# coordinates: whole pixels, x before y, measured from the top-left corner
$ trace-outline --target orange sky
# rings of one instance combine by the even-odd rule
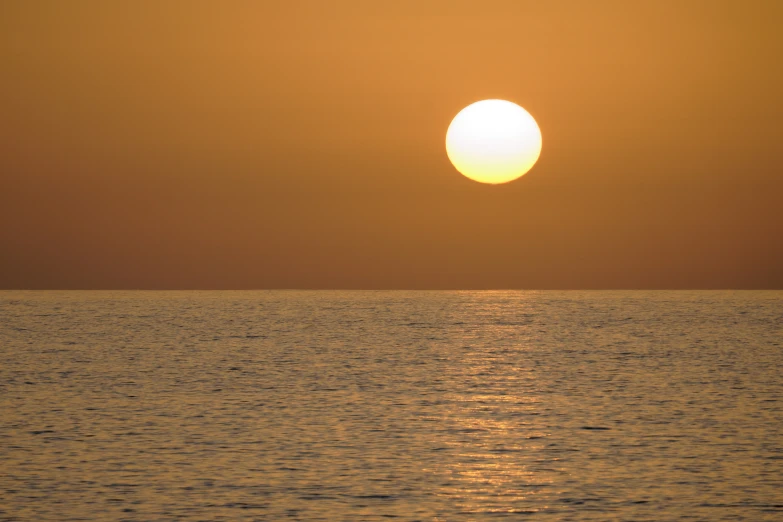
[[[783,1],[659,1],[394,0],[270,1],[7,1],[0,5],[0,288],[783,288]],[[522,105],[538,120],[545,141],[540,161],[528,175],[507,185],[485,186],[460,176],[447,161],[443,140],[450,120],[464,106],[484,98],[504,98]]]

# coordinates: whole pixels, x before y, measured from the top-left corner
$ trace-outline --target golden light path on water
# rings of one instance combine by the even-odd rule
[[[457,458],[436,466],[431,472],[443,478],[444,485],[439,494],[454,503],[464,513],[533,513],[548,507],[545,497],[552,494],[558,470],[555,465],[550,472],[532,468],[520,461],[520,455],[533,454],[542,451],[548,433],[534,422],[540,408],[539,391],[535,384],[539,378],[529,367],[508,365],[502,353],[491,354],[470,353],[465,355],[463,370],[457,379],[475,382],[475,392],[451,396],[448,401],[454,406],[438,421],[448,423],[455,436],[448,444]],[[477,318],[503,315],[502,305],[488,303],[475,309]],[[497,324],[474,332],[491,337],[501,337],[508,332],[510,325]],[[516,303],[520,314],[531,313],[532,309],[524,301]],[[506,349],[517,353],[526,351],[523,343]],[[460,339],[463,344],[468,345],[476,341],[471,334]],[[534,501],[538,508],[509,507]],[[510,390],[524,390],[524,393],[509,393]],[[499,440],[510,442],[499,446]],[[520,437],[520,430],[524,430],[524,435]]]

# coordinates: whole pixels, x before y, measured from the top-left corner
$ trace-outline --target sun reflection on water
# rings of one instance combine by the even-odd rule
[[[551,433],[539,418],[544,403],[539,386],[541,377],[535,373],[535,362],[529,355],[527,340],[534,334],[525,323],[529,312],[518,297],[505,304],[502,294],[491,293],[487,303],[475,306],[475,319],[483,326],[474,330],[467,324],[461,341],[465,347],[458,373],[449,376],[463,392],[449,394],[440,421],[446,428],[446,443],[450,458],[442,460],[429,471],[438,477],[439,488],[438,495],[451,502],[463,513],[532,513],[546,508],[558,482],[565,475],[556,458],[543,455]],[[503,350],[487,349],[493,338],[507,338],[511,330],[518,341],[512,345],[506,343]],[[489,324],[484,320],[489,316],[495,320]]]

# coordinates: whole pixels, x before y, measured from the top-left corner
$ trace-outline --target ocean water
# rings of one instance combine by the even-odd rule
[[[387,520],[458,521],[499,519],[556,521],[783,520],[783,292],[296,292],[6,292],[0,295],[0,520],[41,521],[100,520]]]

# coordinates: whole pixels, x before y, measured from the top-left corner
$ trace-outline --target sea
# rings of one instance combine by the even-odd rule
[[[521,520],[552,521],[783,521],[783,291],[750,291],[0,291],[0,521],[177,521],[181,520],[424,521]]]

